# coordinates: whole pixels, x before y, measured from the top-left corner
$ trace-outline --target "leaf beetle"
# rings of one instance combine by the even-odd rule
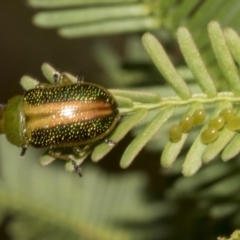
[[[113,130],[120,118],[117,102],[111,93],[106,89],[96,84],[84,82],[82,78],[78,77],[77,83],[73,83],[65,74],[54,73],[54,84],[48,84],[40,83],[33,89],[28,90],[22,95],[13,96],[6,105],[0,105],[0,134],[5,134],[9,142],[22,148],[20,156],[24,156],[28,146],[31,145],[37,148],[46,148],[49,155],[58,158],[71,161],[76,172],[81,176],[81,168],[77,164],[73,156],[63,154],[62,149],[71,148],[75,155],[86,155],[91,151],[91,146],[98,141],[103,139]],[[104,142],[113,143],[110,139]]]

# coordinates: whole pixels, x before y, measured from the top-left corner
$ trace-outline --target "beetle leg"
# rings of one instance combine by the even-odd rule
[[[70,161],[72,164],[75,172],[81,177],[82,177],[82,170],[80,166],[81,165],[77,163],[77,159],[72,155],[66,154],[61,154],[61,152],[55,152],[54,150],[50,150],[49,149],[48,154],[51,156],[57,159],[61,159],[66,161]],[[84,156],[83,154],[83,157],[87,156],[87,154],[86,152]],[[82,159],[82,156],[81,157]]]
[[[82,176],[82,167],[81,169],[80,165],[78,165],[74,158],[70,157],[69,157],[72,164],[74,168],[74,170],[81,178]]]
[[[80,75],[77,75],[77,82],[79,83],[83,83],[84,81],[84,76]]]

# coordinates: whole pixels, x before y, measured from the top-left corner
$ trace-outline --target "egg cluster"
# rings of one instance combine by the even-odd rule
[[[207,126],[207,129],[202,132],[201,137],[201,142],[204,144],[208,144],[214,141],[218,138],[219,132],[224,126],[225,125],[229,130],[234,131],[240,130],[240,116],[234,116],[234,109],[231,107],[229,107],[224,109],[220,112],[218,116],[210,120]],[[175,143],[180,141],[183,133],[187,133],[191,130],[193,126],[199,125],[204,122],[204,121],[206,117],[206,113],[204,109],[198,109],[192,114],[194,115],[185,115],[183,116],[178,124],[175,124],[170,127],[169,132],[170,141],[175,142]]]
[[[209,121],[207,129],[202,132],[201,136],[201,140],[203,144],[208,144],[214,141],[218,138],[219,132],[223,127],[226,123],[226,125],[230,130],[234,130],[233,129],[231,126],[232,125],[231,121],[234,116],[234,109],[230,107],[222,110],[217,117],[214,118]],[[229,124],[230,122],[230,125]]]
[[[183,116],[178,124],[174,124],[170,127],[169,132],[170,140],[175,143],[180,141],[183,133],[187,133],[191,130],[193,126],[199,125],[203,123],[206,117],[206,113],[204,109],[198,109],[191,115],[189,115],[187,114]]]

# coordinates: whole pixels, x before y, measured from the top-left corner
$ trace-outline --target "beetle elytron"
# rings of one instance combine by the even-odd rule
[[[87,149],[97,141],[105,138],[108,133],[114,128],[120,117],[116,100],[108,90],[98,85],[84,82],[79,78],[77,83],[72,83],[70,79],[64,74],[54,73],[55,84],[38,84],[35,88],[25,92],[23,95],[17,95],[10,99],[6,105],[0,105],[0,133],[5,134],[9,142],[22,148],[21,156],[23,156],[29,144],[38,148],[47,148],[49,155],[59,158],[72,161],[75,171],[81,175],[79,166],[77,166],[75,159],[67,155],[59,154],[59,149],[72,148],[75,154],[80,153],[83,149]]]

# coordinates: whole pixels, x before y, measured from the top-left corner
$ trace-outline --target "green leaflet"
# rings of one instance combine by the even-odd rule
[[[172,114],[173,112],[173,108],[166,108],[159,112],[153,119],[141,132],[129,145],[126,149],[121,159],[120,164],[121,167],[124,168],[128,167],[136,156],[144,146],[159,129],[168,119]]]

